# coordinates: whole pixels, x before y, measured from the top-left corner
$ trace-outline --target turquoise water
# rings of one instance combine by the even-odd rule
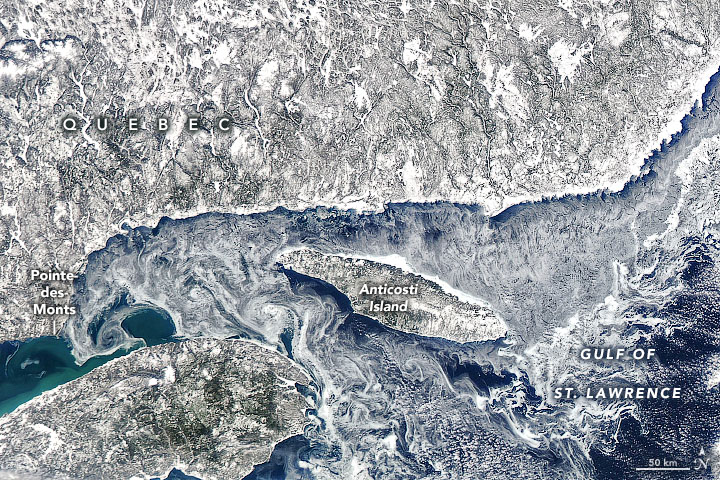
[[[145,345],[155,345],[171,341],[175,330],[173,322],[166,313],[150,309],[144,309],[132,313],[122,323],[123,328],[132,336],[140,340],[131,349],[121,349],[110,355],[93,357],[82,365],[77,365],[69,343],[61,337],[40,337],[21,342],[16,341],[0,343],[0,366],[4,367],[0,373],[0,415],[11,412],[20,405],[43,392],[80,377],[112,359],[121,357],[132,351]]]
[[[8,342],[0,344],[0,360],[5,367],[0,378],[0,415],[11,412],[20,405],[45,391],[78,378],[110,360],[127,354],[130,350],[118,350],[113,355],[94,357],[81,366],[77,365],[71,351],[70,345],[63,339],[59,337],[39,337],[23,342]]]
[[[121,324],[122,328],[130,335],[136,338],[140,338],[144,340],[147,346],[157,345],[168,342],[175,333],[175,327],[171,317],[164,312],[147,308],[132,313],[126,317]]]
[[[166,480],[201,480],[196,477],[187,475],[181,471],[177,469],[173,469],[165,479]],[[150,480],[163,480],[157,477]]]

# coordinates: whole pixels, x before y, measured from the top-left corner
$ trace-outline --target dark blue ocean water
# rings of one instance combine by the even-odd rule
[[[252,472],[242,480],[283,480],[289,478],[301,480],[314,478],[307,470],[300,467],[299,462],[301,460],[307,461],[309,457],[309,452],[311,448],[311,443],[305,436],[299,435],[287,439],[276,446],[267,462],[256,466]]]
[[[709,453],[720,439],[720,388],[707,388],[707,377],[698,373],[706,371],[706,366],[720,351],[720,282],[707,248],[700,239],[691,238],[685,265],[680,276],[688,289],[677,295],[660,310],[653,315],[676,328],[656,331],[650,342],[657,351],[658,361],[647,364],[649,384],[681,387],[683,394],[679,401],[640,400],[635,402],[638,407],[637,415],[623,419],[618,432],[618,442],[613,452],[606,452],[593,448],[590,453],[600,479],[697,479],[714,479],[712,468],[703,468],[699,461],[701,448]],[[654,472],[650,474],[637,472],[635,468],[648,466],[650,458],[677,462],[678,466],[693,468],[688,472]]]
[[[381,357],[380,342],[390,338],[389,343],[396,345],[414,345],[419,353],[435,360],[450,383],[456,385],[469,383],[479,395],[489,395],[490,389],[514,384],[518,380],[516,375],[502,369],[498,370],[487,358],[505,345],[503,340],[459,344],[442,338],[422,337],[390,328],[370,317],[354,313],[350,299],[331,284],[322,280],[298,273],[292,270],[282,269],[294,292],[332,299],[332,303],[339,311],[338,316],[344,319],[337,329],[335,334],[341,345],[337,354],[344,355],[357,352],[367,358]],[[330,458],[340,455],[326,444],[315,443],[304,436],[296,436],[278,444],[267,462],[256,467],[246,480],[313,479],[313,475],[299,464],[300,460],[307,462],[311,457]],[[393,388],[395,382],[403,381],[401,374],[383,364],[373,371],[387,388]],[[524,377],[519,382],[526,395],[529,404],[538,404],[541,400]],[[413,456],[404,441],[402,430],[407,427],[399,420],[397,449],[405,455]],[[427,475],[435,471],[431,465],[427,465]],[[515,412],[520,416],[525,412],[524,406]]]

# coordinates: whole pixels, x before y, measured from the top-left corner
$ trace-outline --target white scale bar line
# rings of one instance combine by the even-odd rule
[[[645,467],[641,468],[636,468],[636,471],[689,471],[692,469],[689,467]]]

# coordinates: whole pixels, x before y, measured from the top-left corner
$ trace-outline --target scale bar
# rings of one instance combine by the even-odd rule
[[[636,468],[636,471],[689,471],[692,469],[689,467],[643,467],[639,468]]]

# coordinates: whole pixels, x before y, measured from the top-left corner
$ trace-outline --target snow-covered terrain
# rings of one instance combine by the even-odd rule
[[[324,280],[348,297],[355,312],[377,319],[382,323],[395,329],[424,336],[444,338],[458,342],[471,342],[495,340],[504,337],[508,328],[487,303],[477,298],[467,302],[447,292],[438,284],[424,277],[405,272],[401,269],[385,263],[365,259],[323,254],[305,249],[284,253],[278,260],[283,266],[299,273]],[[399,294],[372,293],[368,290],[378,286],[400,289]],[[381,310],[373,309],[373,303]],[[404,306],[405,310],[395,309]]]
[[[83,377],[44,394],[23,405],[16,411],[0,418],[0,479],[11,474],[44,479],[150,479],[178,466],[207,480],[241,478],[251,472],[254,465],[267,460],[275,444],[291,436],[300,434],[310,421],[305,415],[313,400],[299,392],[297,385],[307,388],[310,379],[297,365],[273,351],[244,341],[200,339],[156,346],[140,350],[106,364]]]

